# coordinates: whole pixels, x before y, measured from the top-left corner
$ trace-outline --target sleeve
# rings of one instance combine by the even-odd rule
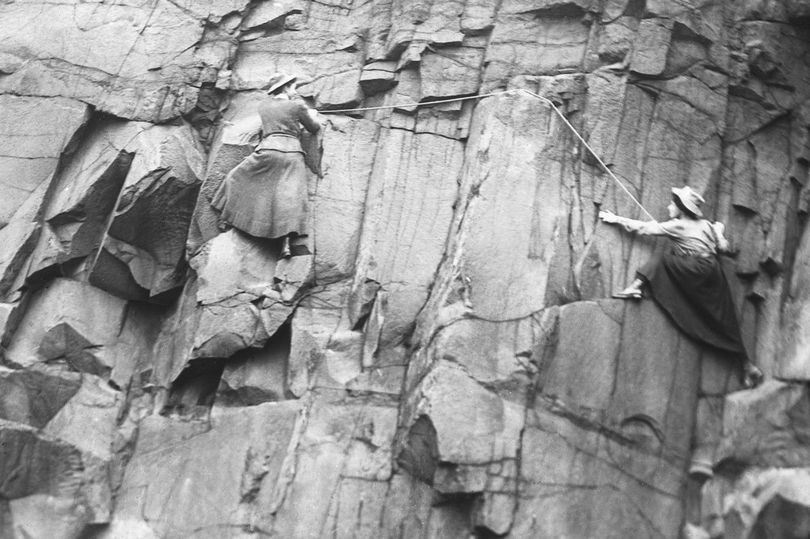
[[[298,115],[298,119],[306,128],[310,133],[317,133],[320,129],[320,125],[317,121],[314,116],[313,111],[303,104],[299,104]]]
[[[717,245],[717,251],[722,253],[726,253],[730,252],[730,243],[724,235],[725,228],[723,224],[719,222],[715,222],[711,224],[711,226],[714,233]]]
[[[620,217],[617,222],[619,224],[624,227],[626,231],[642,235],[672,235],[672,231],[675,227],[673,225],[673,221],[669,221],[662,223],[655,221],[643,221]]]
[[[225,122],[225,126],[223,130],[222,141],[228,144],[240,145],[257,144],[261,138],[262,123],[259,115],[254,115],[239,119],[233,122]]]

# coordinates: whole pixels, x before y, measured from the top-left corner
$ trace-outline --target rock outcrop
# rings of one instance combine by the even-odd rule
[[[667,0],[376,0],[369,2],[292,0],[11,2],[0,2],[0,367],[0,536],[12,538],[449,538],[806,537],[810,530],[810,240],[806,232],[810,197],[810,2]],[[655,303],[607,299],[662,245],[598,224],[600,208],[641,219],[644,215],[547,103],[520,89],[549,98],[644,208],[662,219],[672,186],[688,184],[705,196],[707,216],[724,222],[735,252],[725,260],[748,348],[768,377],[756,390],[741,390],[737,361],[684,337]],[[306,140],[312,234],[283,259],[280,242],[223,229],[210,199],[227,174],[257,142],[246,133],[269,77],[280,70],[298,75],[302,97],[322,112],[322,133]]]

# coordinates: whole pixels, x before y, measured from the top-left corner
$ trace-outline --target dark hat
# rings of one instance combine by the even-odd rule
[[[274,93],[276,90],[291,82],[296,80],[298,78],[296,76],[282,73],[277,73],[270,78],[269,84],[267,89],[267,93],[270,94]]]
[[[699,218],[703,215],[699,207],[705,201],[701,195],[700,195],[689,186],[685,186],[681,188],[672,188],[671,190],[673,194],[681,204],[685,208]]]

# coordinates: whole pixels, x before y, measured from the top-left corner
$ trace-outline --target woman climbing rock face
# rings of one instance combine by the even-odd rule
[[[253,236],[276,239],[283,238],[281,257],[291,257],[290,239],[307,235],[307,219],[308,201],[307,180],[308,174],[299,137],[303,126],[313,134],[320,129],[316,111],[310,109],[297,98],[296,77],[279,73],[272,78],[268,90],[269,97],[259,105],[258,111],[262,124],[262,139],[253,152],[230,172],[216,191],[211,205],[221,212],[222,219],[227,223]]]
[[[664,310],[681,330],[693,339],[720,350],[733,354],[741,359],[743,382],[746,387],[752,387],[761,381],[763,374],[750,360],[744,346],[729,285],[716,254],[728,251],[729,245],[725,237],[723,224],[703,219],[700,208],[703,198],[688,186],[672,189],[673,198],[668,207],[670,220],[663,222],[634,220],[616,215],[609,211],[600,211],[599,218],[606,223],[622,225],[628,232],[644,235],[666,236],[673,244],[661,257],[653,259],[637,271],[635,280],[626,288],[612,297],[627,299],[641,299],[645,291]]]

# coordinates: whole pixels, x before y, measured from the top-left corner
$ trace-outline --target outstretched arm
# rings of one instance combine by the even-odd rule
[[[658,221],[643,221],[631,219],[619,216],[609,211],[604,210],[599,212],[599,218],[603,221],[609,224],[617,224],[622,226],[626,231],[642,235],[667,235],[668,231]]]

